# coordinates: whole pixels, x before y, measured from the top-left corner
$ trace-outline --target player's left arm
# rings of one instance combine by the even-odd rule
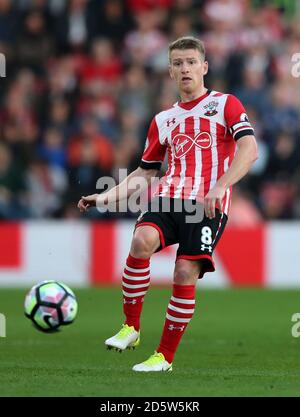
[[[222,206],[222,201],[228,188],[236,183],[247,174],[253,164],[258,157],[258,153],[256,140],[253,135],[246,135],[237,140],[237,145],[238,149],[228,170],[219,179],[214,186],[205,197],[204,202],[205,215],[210,218],[215,218],[215,207],[218,206],[221,212]]]
[[[237,144],[237,151],[228,170],[218,180],[213,188],[209,191],[204,200],[204,204],[205,214],[210,218],[215,217],[215,207],[217,206],[222,211],[222,201],[228,188],[240,180],[243,176],[247,174],[253,163],[258,158],[257,144],[255,139],[254,132],[243,105],[238,98],[228,94],[224,109],[224,116],[225,122],[233,139]]]

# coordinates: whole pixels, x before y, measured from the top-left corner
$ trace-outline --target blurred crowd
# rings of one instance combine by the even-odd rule
[[[300,52],[300,21],[297,1],[220,0],[0,0],[0,52],[6,56],[6,77],[0,79],[0,219],[65,218],[78,218],[80,214],[76,207],[79,196],[96,192],[96,180],[105,175],[118,178],[118,168],[135,169],[139,163],[149,123],[154,114],[171,106],[178,100],[176,89],[168,74],[168,44],[180,36],[191,35],[197,36],[205,42],[210,69],[205,84],[212,89],[234,94],[241,99],[254,126],[259,146],[259,158],[248,176],[236,186],[232,204],[231,224],[253,225],[264,220],[300,218],[300,79],[292,75],[292,55]],[[101,216],[95,211],[91,211],[90,218]]]

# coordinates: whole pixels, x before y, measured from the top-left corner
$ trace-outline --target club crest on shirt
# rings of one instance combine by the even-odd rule
[[[213,116],[218,113],[216,109],[219,103],[216,101],[212,101],[203,107],[205,108],[203,109],[207,110],[204,114],[209,117]]]

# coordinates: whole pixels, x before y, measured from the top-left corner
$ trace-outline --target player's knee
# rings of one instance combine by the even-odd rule
[[[174,280],[175,282],[180,284],[181,283],[183,284],[191,280],[191,272],[188,268],[180,267],[178,268],[176,268],[174,272]]]
[[[147,236],[147,234],[145,233],[137,233],[133,238],[131,248],[131,252],[133,256],[143,258],[147,258],[151,256],[155,250],[155,243],[151,237]]]
[[[180,260],[177,260],[174,272],[174,282],[175,284],[184,285],[192,285],[196,284],[197,281],[199,276],[201,266],[200,266],[199,262],[191,261],[182,259],[178,259]]]

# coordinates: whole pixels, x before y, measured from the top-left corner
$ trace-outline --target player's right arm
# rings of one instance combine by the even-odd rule
[[[100,207],[111,203],[115,203],[121,201],[130,197],[130,195],[136,192],[136,188],[130,188],[130,182],[135,178],[145,179],[141,181],[145,186],[139,188],[141,193],[151,181],[152,177],[156,176],[164,159],[166,150],[166,146],[160,143],[158,130],[155,118],[154,118],[151,123],[149,128],[145,147],[141,161],[140,166],[123,180],[120,184],[110,190],[100,194],[95,194],[87,196],[82,196],[78,204],[78,207],[81,212],[87,211],[89,207],[94,206]]]
[[[130,181],[136,178],[140,178],[144,179],[143,183],[145,184],[145,188],[140,188],[141,193],[145,189],[150,182],[152,177],[157,176],[158,169],[144,169],[139,167],[130,174],[119,184],[108,191],[100,194],[94,194],[86,196],[82,196],[78,203],[78,207],[81,212],[86,212],[91,206],[103,207],[108,204],[120,201],[129,198],[132,193],[137,190],[134,188],[130,188]]]

